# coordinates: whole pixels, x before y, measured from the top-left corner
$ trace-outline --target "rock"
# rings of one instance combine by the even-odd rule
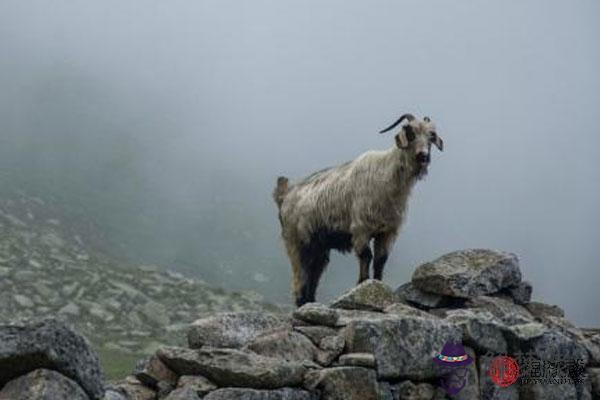
[[[504,328],[505,336],[510,344],[511,350],[518,351],[520,347],[519,343],[528,341],[532,339],[537,338],[545,334],[548,330],[545,326],[539,323],[535,322],[529,322],[531,323],[517,324],[508,326]]]
[[[375,368],[376,364],[374,355],[370,353],[348,353],[340,356],[338,363],[342,366],[352,366],[370,368]]]
[[[14,301],[21,307],[26,308],[30,308],[35,306],[34,302],[28,297],[23,295],[17,294],[16,293],[13,297]]]
[[[402,285],[396,289],[395,293],[400,300],[426,309],[444,307],[451,303],[451,298],[442,295],[426,292],[417,288],[411,281]]]
[[[300,320],[316,325],[322,325],[330,327],[335,327],[339,317],[339,313],[335,310],[318,303],[307,303],[293,311],[293,317]]]
[[[71,302],[67,304],[58,311],[58,314],[69,315],[75,317],[76,317],[80,315],[80,307],[75,304]]]
[[[489,354],[477,356],[477,362],[479,373],[479,386],[481,399],[515,400],[519,400],[519,396],[518,383],[504,388],[497,385],[489,375],[490,368],[493,361],[496,356]]]
[[[196,391],[189,387],[185,387],[176,389],[169,393],[165,400],[200,400],[200,398],[196,392]]]
[[[534,322],[535,318],[529,312],[526,308],[511,301],[500,297],[484,296],[480,296],[467,301],[466,307],[477,308],[489,311],[493,315],[507,325],[520,324]]]
[[[522,344],[521,349],[526,353],[532,352],[539,359],[548,361],[561,360],[578,360],[584,366],[588,364],[588,353],[584,346],[578,343],[571,338],[564,334],[556,331],[548,331],[540,336],[530,340]]]
[[[392,390],[394,394],[394,399],[401,400],[433,400],[435,393],[435,388],[430,384],[424,383],[416,384],[410,381],[404,381],[392,387]]]
[[[134,370],[134,374],[143,384],[152,388],[156,388],[159,382],[163,381],[173,386],[177,385],[178,376],[172,371],[155,355],[153,355],[139,363]]]
[[[329,336],[333,336],[337,335],[337,330],[329,327],[323,326],[295,326],[294,330],[299,332],[310,339],[313,343],[318,346],[323,338]]]
[[[559,307],[555,305],[549,305],[544,303],[538,302],[530,302],[524,306],[534,317],[542,319],[547,316],[564,317],[565,315],[564,311]]]
[[[279,358],[288,361],[295,361],[299,362],[306,361],[314,361],[317,352],[317,348],[310,340],[300,333],[286,329],[283,329],[256,337],[243,348],[264,356]]]
[[[431,262],[419,266],[415,271],[412,278],[412,283],[419,289],[427,292],[459,298],[471,298],[483,295],[495,293],[505,288],[519,284],[521,280],[521,274],[517,257],[514,254],[484,249],[473,249],[453,252],[445,255]]]
[[[369,311],[357,310],[350,310],[338,309],[337,314],[338,318],[336,324],[337,328],[347,326],[350,322],[357,321],[379,321],[385,319],[394,320],[398,318],[394,313],[385,313]],[[393,307],[396,308],[402,306],[409,307],[398,303],[390,306],[385,310],[387,310]],[[422,310],[413,309],[420,312]]]
[[[526,281],[523,281],[516,285],[509,287],[503,290],[507,294],[513,299],[515,303],[521,305],[525,305],[529,303],[531,299],[532,293],[532,284]]]
[[[357,367],[336,367],[316,371],[312,371],[307,374],[305,385],[310,390],[319,389],[321,392],[321,399],[326,400],[378,400],[379,388],[375,371],[369,369]]]
[[[467,366],[467,372],[466,383],[463,389],[458,393],[449,397],[454,400],[478,400],[482,397],[480,396],[479,383],[479,376],[477,368],[476,362],[474,362]],[[476,356],[475,352],[470,347],[465,347],[467,354],[476,361]]]
[[[535,384],[530,384],[526,385],[521,385],[519,392],[519,399],[532,400],[580,400],[577,395],[577,390],[573,384],[555,384],[551,385]]]
[[[408,316],[412,316],[426,318],[432,318],[435,316],[432,314],[424,311],[409,305],[400,303],[395,303],[385,308],[384,312],[387,314],[401,315]]]
[[[489,312],[481,309],[453,309],[445,312],[445,317],[446,321],[454,323],[463,329],[463,342],[468,345],[473,347],[479,352],[484,353],[488,351],[495,353],[506,353],[508,348],[503,332],[505,326]]]
[[[81,387],[77,383],[55,371],[44,369],[37,369],[8,382],[0,391],[0,399],[15,400],[53,400],[58,399],[81,400],[88,400],[89,398]]]
[[[390,287],[381,281],[373,279],[368,279],[344,293],[332,303],[331,307],[336,308],[340,308],[354,310],[360,310],[383,311],[383,309],[393,303],[398,302],[398,298]]]
[[[256,337],[268,331],[283,327],[289,325],[284,317],[262,312],[238,312],[236,313],[222,313],[209,317],[197,320],[191,324],[188,333],[188,343],[191,348],[199,348],[203,346],[221,347],[228,348],[240,348],[247,344]]]
[[[115,384],[115,389],[122,393],[124,393],[127,400],[156,400],[156,392],[153,390],[143,385],[140,381],[133,377],[128,377],[123,381]]]
[[[600,333],[593,334],[594,330],[589,330],[585,331],[576,327],[564,318],[550,316],[546,316],[543,321],[548,328],[560,332],[585,348],[588,354],[588,362],[590,367],[600,366]]]
[[[0,325],[0,387],[10,380],[34,370],[42,368],[55,370],[78,383],[91,399],[102,399],[104,392],[104,379],[98,358],[85,338],[72,330],[62,322],[54,319],[47,319],[41,321],[7,325]]]
[[[329,336],[322,339],[319,346],[319,348],[322,350],[317,353],[316,359],[318,363],[324,366],[328,366],[343,352],[345,345],[345,339],[341,336]]]
[[[462,338],[462,331],[458,326],[436,318],[425,318],[410,316],[397,316],[395,320],[384,319],[377,321],[354,321],[348,324],[344,331],[347,347],[347,352],[366,352],[374,354],[376,361],[378,378],[383,379],[414,378],[418,380],[433,378],[436,374],[433,368],[432,358],[440,351],[446,342],[459,342]]]
[[[580,331],[585,339],[582,344],[585,346],[588,351],[589,355],[589,365],[592,367],[600,367],[600,330],[596,329],[581,329]]]
[[[594,395],[594,399],[599,398],[600,398],[600,368],[588,368],[586,372],[589,380],[591,383],[591,391],[593,397]]]
[[[126,397],[126,396],[125,392],[119,389],[111,387],[111,388],[106,389],[105,394],[103,398],[103,400],[131,400]]]
[[[315,400],[319,399],[316,395],[307,391],[299,389],[286,388],[275,390],[260,390],[236,388],[223,388],[210,393],[202,399],[205,400]]]
[[[212,391],[217,389],[216,385],[208,379],[202,376],[183,375],[179,379],[177,384],[177,388],[188,387],[194,390],[198,396],[203,396],[207,394]]]
[[[302,381],[306,368],[300,364],[263,356],[249,352],[233,349],[204,348],[195,350],[173,347],[163,347],[156,353],[160,358],[171,370],[180,375],[203,375],[221,387],[232,386],[265,389],[299,385]]]

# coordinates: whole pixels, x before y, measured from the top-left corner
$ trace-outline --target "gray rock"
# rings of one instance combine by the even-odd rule
[[[481,399],[479,385],[479,376],[477,368],[476,362],[474,362],[467,366],[467,375],[466,379],[467,381],[465,387],[458,393],[454,395],[450,395],[449,397],[454,400],[477,400]],[[470,347],[465,347],[467,354],[476,361],[476,357],[475,353]]]
[[[374,354],[376,360],[378,377],[384,379],[413,378],[419,380],[432,378],[436,376],[433,366],[432,359],[442,348],[446,342],[459,342],[462,338],[462,329],[456,325],[436,318],[425,318],[410,316],[396,316],[396,320],[384,319],[376,321],[352,321],[344,330],[348,352],[366,352]]]
[[[534,317],[538,318],[543,319],[548,316],[563,317],[565,316],[564,310],[562,310],[559,306],[555,305],[549,305],[544,303],[538,302],[530,302],[524,306]]]
[[[395,303],[385,308],[384,312],[387,314],[399,315],[404,316],[413,316],[427,318],[433,318],[434,315],[425,311],[419,309],[407,304]]]
[[[374,355],[370,353],[348,353],[340,356],[338,363],[342,366],[352,366],[370,368],[375,368],[376,364]]]
[[[235,313],[222,313],[209,317],[197,320],[191,324],[188,333],[188,343],[191,348],[198,348],[205,346],[232,348],[241,348],[256,337],[266,332],[289,325],[287,320],[281,316],[260,312],[239,312]]]
[[[523,281],[516,285],[509,287],[503,290],[507,294],[513,299],[515,303],[521,305],[525,305],[529,303],[531,299],[532,293],[532,284],[526,281]]]
[[[282,329],[277,331],[259,336],[251,340],[244,348],[245,349],[264,356],[279,358],[288,361],[295,361],[299,362],[306,361],[314,361],[318,349],[310,340],[300,333],[286,329]]]
[[[176,389],[169,393],[165,400],[200,400],[200,398],[195,390],[189,387],[184,387]]]
[[[317,352],[316,361],[323,366],[327,366],[331,364],[343,351],[345,346],[345,341],[344,337],[335,335],[337,336],[329,336],[322,339],[319,345],[321,351]]]
[[[326,400],[379,400],[379,386],[375,372],[371,369],[356,367],[336,367],[316,371],[312,371],[307,374],[305,383],[305,387],[310,390],[317,389],[321,391],[321,399]]]
[[[495,293],[505,288],[519,284],[521,280],[521,274],[517,257],[514,254],[484,249],[473,249],[449,253],[431,262],[419,266],[415,271],[412,278],[413,284],[419,289],[427,292],[461,298],[468,298]]]
[[[318,398],[316,394],[300,389],[286,388],[275,390],[260,390],[236,388],[223,388],[210,393],[202,399],[207,400],[317,400]]]
[[[139,362],[134,371],[134,374],[143,384],[152,388],[156,388],[159,382],[162,381],[174,386],[177,384],[178,376],[172,371],[155,355],[153,355],[146,359]]]
[[[123,392],[115,388],[110,388],[106,389],[105,394],[103,398],[103,400],[129,400],[126,395],[125,392]]]
[[[466,309],[453,309],[444,311],[444,316],[447,321],[454,323],[463,329],[463,342],[468,345],[473,347],[479,352],[484,353],[488,351],[496,353],[506,353],[508,348],[503,331],[506,328],[501,321],[496,318],[488,311],[481,309],[476,309],[468,308]]]
[[[322,325],[330,327],[335,327],[339,317],[337,310],[329,308],[322,304],[318,303],[307,303],[294,311],[292,316],[297,319],[316,325]]]
[[[362,310],[381,311],[389,305],[399,301],[398,297],[394,293],[390,287],[381,281],[372,279],[368,279],[344,293],[332,303],[331,307],[355,310]]]
[[[85,338],[72,330],[62,322],[54,319],[47,319],[41,321],[7,325],[0,325],[0,387],[10,380],[34,370],[42,368],[54,370],[77,382],[92,399],[101,399],[104,394],[104,379],[98,357]]]
[[[572,384],[555,384],[551,385],[537,384],[520,385],[519,392],[519,399],[530,400],[580,400],[577,395],[576,387]]]
[[[433,308],[444,307],[450,303],[451,303],[451,298],[442,295],[426,292],[417,288],[412,282],[408,282],[397,288],[395,292],[400,300],[426,309]]]
[[[585,339],[582,344],[585,346],[588,351],[589,355],[589,365],[593,367],[600,367],[600,329],[581,329],[580,331]]]
[[[0,391],[0,399],[15,400],[54,400],[58,399],[81,400],[89,400],[89,398],[81,387],[77,383],[55,371],[44,369],[38,369],[8,382]]]
[[[596,398],[600,398],[600,368],[588,368],[586,372],[589,380],[591,383],[591,392],[595,399]]]
[[[137,378],[133,377],[127,377],[124,381],[118,382],[114,385],[114,389],[120,393],[124,394],[127,400],[156,400],[156,392],[153,390],[143,385]]]
[[[299,332],[310,339],[313,343],[318,346],[323,338],[329,336],[333,336],[337,335],[337,330],[329,327],[323,326],[295,326],[294,330]]]
[[[393,385],[392,390],[394,394],[394,399],[399,400],[433,400],[436,390],[431,384],[423,383],[416,384],[410,381],[404,381],[394,386]]]
[[[306,368],[300,364],[263,356],[249,352],[233,349],[204,348],[195,350],[173,347],[163,347],[156,353],[160,358],[171,370],[180,375],[203,375],[221,387],[231,386],[267,389],[299,385],[302,381]]]
[[[199,396],[203,396],[207,394],[212,391],[217,389],[216,385],[208,379],[202,376],[183,375],[179,379],[177,385],[178,388],[187,387],[192,388]]]
[[[576,327],[564,318],[548,316],[544,320],[544,322],[550,329],[559,331],[560,332],[585,348],[588,354],[589,361],[588,359],[589,366],[593,367],[600,366],[600,333],[590,329],[586,330],[583,330]]]
[[[14,301],[16,302],[18,306],[25,308],[29,308],[34,307],[34,303],[29,297],[19,294],[15,294],[13,297]]]
[[[478,308],[489,311],[493,315],[507,325],[528,323],[536,320],[525,307],[516,304],[511,300],[494,296],[480,296],[475,298],[468,300],[466,304],[467,307]]]
[[[384,319],[393,320],[399,319],[393,312],[387,313],[375,312],[371,311],[355,310],[350,310],[338,309],[337,314],[338,318],[336,324],[337,328],[343,327],[354,321],[379,321]],[[410,306],[403,305],[396,303],[385,309],[395,308],[403,306],[408,307]],[[419,312],[423,312],[421,310],[413,309]]]

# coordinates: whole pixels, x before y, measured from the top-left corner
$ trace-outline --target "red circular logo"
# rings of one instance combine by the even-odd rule
[[[501,387],[507,387],[515,383],[519,376],[520,370],[517,361],[513,358],[506,356],[497,356],[492,360],[488,374],[497,385]]]

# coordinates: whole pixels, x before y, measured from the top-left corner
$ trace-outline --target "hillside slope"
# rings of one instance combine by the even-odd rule
[[[99,351],[110,376],[117,376],[131,368],[131,363],[142,355],[151,353],[161,344],[177,344],[184,340],[183,333],[189,323],[198,318],[217,311],[262,310],[278,311],[277,307],[265,303],[259,295],[249,292],[227,292],[199,280],[189,279],[177,273],[154,266],[138,266],[126,265],[94,249],[86,240],[93,234],[88,221],[68,221],[43,200],[20,193],[13,195],[0,197],[0,323],[31,317],[57,316],[71,323],[90,340]]]

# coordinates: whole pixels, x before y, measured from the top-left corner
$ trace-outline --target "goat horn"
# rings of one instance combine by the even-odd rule
[[[409,121],[411,121],[415,119],[415,118],[412,114],[408,113],[405,113],[407,114],[403,114],[397,121],[396,120],[393,124],[378,133],[384,133],[392,129],[402,122],[405,118],[406,119]]]

